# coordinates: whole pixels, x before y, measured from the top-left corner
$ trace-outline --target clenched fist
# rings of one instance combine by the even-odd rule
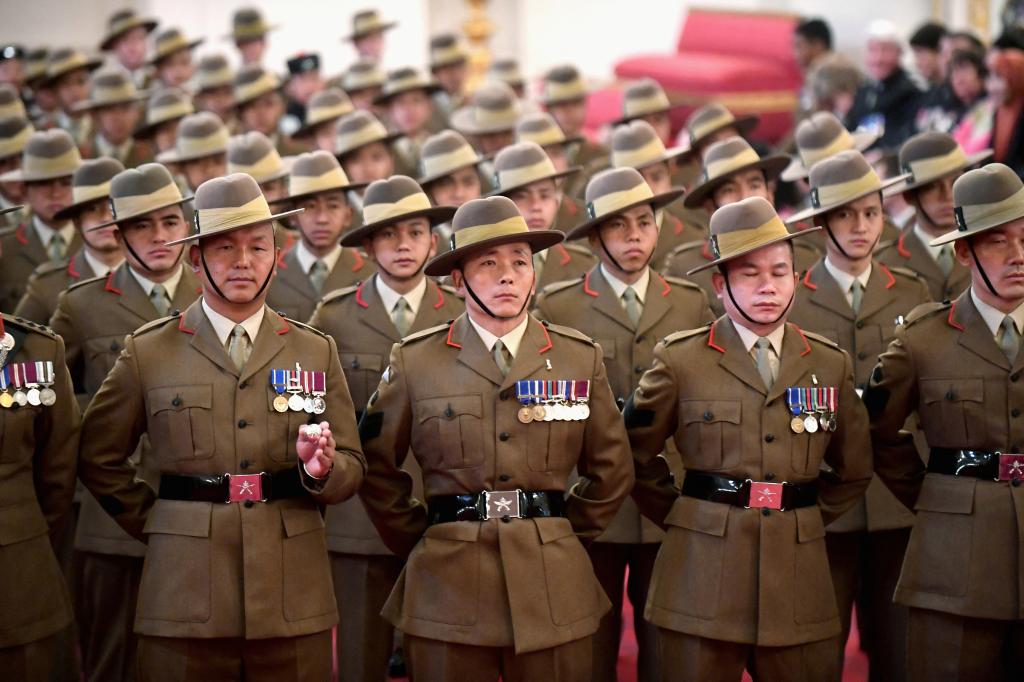
[[[303,463],[308,474],[315,478],[324,478],[330,471],[333,464],[332,456],[336,446],[328,422],[324,421],[319,424],[300,425],[296,445],[297,454]]]

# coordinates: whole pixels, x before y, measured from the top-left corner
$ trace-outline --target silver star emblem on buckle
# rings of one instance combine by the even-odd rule
[[[775,492],[770,489],[767,488],[758,490],[758,502],[764,502],[766,501],[770,503],[773,502],[772,496],[776,494]]]
[[[1019,461],[1013,461],[1010,466],[1010,472],[1015,474],[1020,473],[1024,473],[1024,465]]]
[[[254,491],[254,486],[251,482],[247,481],[242,481],[239,488],[239,493],[242,495],[252,495]]]
[[[503,498],[495,499],[495,504],[497,511],[502,512],[510,512],[512,500],[507,499]]]

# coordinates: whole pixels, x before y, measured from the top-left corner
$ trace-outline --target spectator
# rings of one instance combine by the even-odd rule
[[[917,115],[916,128],[921,132],[932,130],[950,133],[956,128],[970,109],[983,99],[986,93],[984,85],[987,73],[983,55],[973,50],[956,50],[949,61],[949,74],[946,84],[934,93],[926,95]]]
[[[986,84],[989,96],[977,104],[966,116],[954,133],[954,137],[968,154],[990,147],[994,150],[993,160],[1008,165],[1019,175],[1024,176],[1024,77],[1024,51],[1015,48],[1003,49],[995,46],[989,53],[987,60],[989,74]]]
[[[955,31],[953,32],[947,32],[942,38],[940,42],[940,60],[943,71],[948,77],[949,73],[950,61],[954,52],[959,51],[972,51],[984,57],[985,49],[984,43],[975,35],[968,31]]]
[[[943,25],[935,22],[926,22],[913,33],[909,41],[914,59],[915,69],[923,81],[926,92],[930,93],[941,88],[945,85],[945,73],[941,59],[940,46],[941,41],[947,32]]]
[[[800,21],[795,28],[793,39],[793,49],[794,57],[804,76],[804,82],[800,92],[797,118],[801,119],[813,111],[814,98],[808,83],[809,74],[817,63],[831,54],[832,48],[832,35],[830,27],[822,18],[811,18]]]
[[[807,86],[812,98],[812,109],[816,111],[829,111],[842,120],[846,118],[853,105],[856,94],[864,82],[864,75],[854,62],[844,55],[833,53],[821,59],[810,72],[807,77]]]

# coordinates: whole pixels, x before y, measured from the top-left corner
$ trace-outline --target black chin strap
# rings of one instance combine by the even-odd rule
[[[923,207],[919,200],[919,199],[916,193],[913,193],[912,204],[917,212],[934,228],[938,229],[939,225],[938,224]]]
[[[732,292],[727,269],[722,273],[725,281],[725,285],[729,298],[736,309],[746,320],[752,324],[760,326],[765,325],[775,325],[785,318],[795,299],[795,290],[785,308],[775,320],[766,323],[757,321],[750,317],[737,302]]]
[[[486,314],[494,319],[501,320],[512,320],[518,318],[526,307],[529,302],[531,297],[527,296],[522,306],[514,315],[508,316],[503,316],[497,315],[490,310],[475,293],[470,286],[463,270],[463,280],[465,288],[475,302]]]
[[[848,260],[854,260],[839,243],[829,225],[825,213],[821,217],[821,222],[830,240],[839,252]],[[870,249],[870,253],[873,253],[881,238],[882,232],[880,231]]]
[[[214,279],[209,269],[205,258],[205,254],[201,244],[199,246],[201,262],[208,281],[213,289],[220,298],[226,301],[228,300]],[[259,289],[256,293],[246,304],[254,302],[262,293],[267,286],[274,272],[274,268],[272,267]]]
[[[130,243],[127,237],[122,232],[122,243],[134,259],[148,272],[154,272],[154,270],[139,256]],[[182,255],[185,247],[182,245],[179,250],[176,261],[180,261]]]
[[[599,228],[596,232],[597,237],[602,250],[615,267],[621,272],[630,274],[641,271],[648,266],[654,254],[653,250],[640,268],[632,271],[624,269],[612,255],[605,244]]]
[[[1002,298],[998,292],[995,289],[980,262],[976,254],[973,242],[969,237],[967,244],[975,264],[986,286],[993,295],[999,298]]]

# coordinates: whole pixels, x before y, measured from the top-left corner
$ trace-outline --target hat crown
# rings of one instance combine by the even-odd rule
[[[830,112],[817,112],[799,124],[795,135],[798,148],[803,149],[818,149],[827,147],[846,132],[845,128],[836,116]]]
[[[819,188],[845,183],[863,178],[872,173],[880,186],[881,182],[874,170],[859,151],[853,150],[848,150],[818,162],[810,169],[809,184],[814,188]]]
[[[183,90],[173,87],[157,90],[150,98],[147,104],[150,109],[166,107],[187,104],[191,106],[191,99]]]
[[[459,42],[458,37],[452,33],[443,33],[432,36],[430,40],[430,49],[442,49],[456,46]]]
[[[512,89],[506,83],[498,81],[491,81],[482,85],[474,94],[472,98],[472,106],[482,109],[493,111],[503,111],[513,107],[517,99]]]
[[[703,106],[691,114],[687,121],[687,128],[691,130],[695,130],[711,123],[716,122],[720,119],[734,119],[733,114],[722,104],[713,102]]]
[[[155,41],[159,47],[162,44],[184,42],[184,36],[180,28],[176,27],[169,27],[159,32],[156,37]]]
[[[506,171],[534,166],[538,164],[545,164],[550,165],[550,173],[554,173],[554,167],[546,153],[536,142],[520,142],[506,147],[499,151],[494,160],[494,171],[499,174]]]
[[[342,118],[339,122],[337,131],[339,135],[346,135],[362,131],[368,128],[380,128],[383,133],[386,134],[386,130],[377,117],[365,110],[360,109],[352,112]]]
[[[47,159],[55,159],[74,150],[77,155],[77,147],[73,139],[68,132],[62,129],[55,128],[48,130],[35,132],[29,139],[24,151],[25,156],[37,157]],[[80,164],[80,160],[75,165]]]
[[[364,194],[364,207],[379,204],[392,204],[412,195],[423,195],[424,193],[420,185],[413,179],[403,175],[394,175],[388,178],[374,181],[368,186]]]
[[[517,217],[523,222],[524,231],[528,231],[525,221],[515,204],[508,197],[499,196],[470,200],[458,208],[452,220],[452,233],[466,229],[499,223]]]
[[[258,64],[248,64],[241,67],[236,74],[235,79],[236,86],[242,86],[251,85],[266,77],[277,79],[262,66]]]
[[[1024,188],[1024,184],[1014,171],[1004,164],[998,163],[991,163],[983,167],[969,171],[956,180],[953,186],[953,195],[954,205],[959,208],[1003,202]]]
[[[221,132],[226,136],[227,130],[220,118],[212,112],[204,111],[188,115],[183,118],[178,129],[178,138],[206,138]]]
[[[0,140],[8,139],[17,135],[27,128],[31,127],[31,123],[26,118],[19,116],[11,115],[0,118]]]
[[[319,150],[317,151],[300,154],[295,160],[291,168],[290,173],[293,180],[302,177],[318,177],[330,172],[342,171],[340,165],[334,155],[326,151]]]
[[[616,127],[612,134],[611,146],[613,151],[630,151],[642,148],[653,143],[661,144],[664,153],[664,146],[653,127],[645,121],[637,119]]]
[[[351,105],[351,101],[347,94],[337,88],[329,87],[317,93],[310,99],[309,106],[310,109],[324,109],[335,108],[340,106]]]
[[[452,130],[446,129],[430,137],[426,140],[421,148],[420,154],[421,158],[428,158],[448,154],[465,148],[470,146],[463,136]]]
[[[245,26],[255,24],[262,23],[263,19],[260,10],[254,7],[246,7],[236,10],[233,16],[233,23],[236,25]]]
[[[102,90],[109,90],[120,89],[129,90],[134,93],[135,91],[135,85],[128,73],[122,67],[109,67],[96,72],[92,78],[92,92],[95,93]]]
[[[251,176],[241,173],[236,173],[230,175],[209,180],[200,185],[195,194],[194,204],[197,211],[210,209],[239,208],[263,195],[258,184]]]
[[[959,145],[953,137],[945,133],[934,131],[926,131],[918,134],[907,140],[901,148],[899,154],[900,167],[905,170],[914,163],[922,160],[945,156],[956,150]]]
[[[629,99],[644,99],[660,95],[665,95],[664,90],[659,83],[649,78],[645,78],[640,80],[629,83],[624,90],[624,98]]]
[[[228,151],[228,164],[251,166],[276,151],[269,138],[257,131],[252,131],[232,137],[229,142]]]
[[[15,89],[9,84],[3,82],[0,86],[0,106],[6,106],[21,100]]]
[[[759,160],[759,155],[744,138],[736,136],[715,143],[708,147],[704,157],[704,165],[706,169],[721,163],[748,157],[753,161]]]
[[[522,116],[516,126],[517,133],[527,133],[534,134],[543,133],[555,130],[562,132],[554,118],[548,112],[537,112]]]
[[[110,182],[114,177],[125,170],[122,162],[110,157],[101,157],[85,161],[76,170],[73,176],[73,187],[84,187],[100,185]]]
[[[224,54],[210,54],[201,58],[197,67],[200,72],[215,72],[230,68],[228,62]]]
[[[737,202],[718,208],[711,217],[710,229],[712,237],[745,230],[752,230],[778,219],[777,213],[770,203],[762,197],[750,197]],[[782,232],[787,232],[781,222],[777,224],[782,227]]]
[[[552,67],[545,75],[545,81],[551,81],[557,83],[565,84],[572,83],[581,79],[581,74],[575,66],[567,64]]]
[[[121,171],[111,181],[110,195],[113,200],[154,194],[173,185],[177,191],[173,178],[167,168],[158,163],[148,163],[134,168]],[[180,191],[177,196],[180,198]]]
[[[635,169],[631,167],[623,167],[604,170],[595,175],[588,183],[585,192],[585,199],[588,207],[601,198],[620,192],[629,192],[643,185],[647,185],[642,175]],[[652,196],[649,186],[647,186],[647,193]],[[598,217],[596,214],[589,217]]]
[[[355,74],[380,74],[381,70],[377,62],[369,59],[360,59],[351,65],[348,70],[348,73]]]

